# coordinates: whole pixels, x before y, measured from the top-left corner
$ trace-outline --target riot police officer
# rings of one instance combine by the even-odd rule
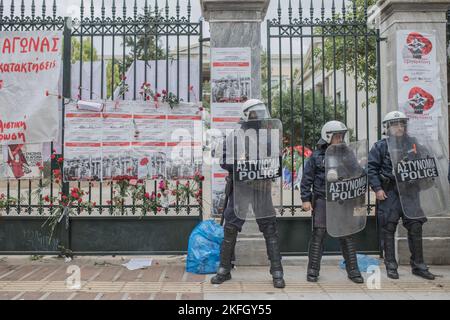
[[[244,193],[248,191],[254,198],[243,204],[247,206],[250,204],[255,212],[256,220],[260,230],[263,234],[265,239],[268,257],[270,261],[270,270],[273,280],[273,284],[275,288],[284,288],[285,284],[279,244],[279,240],[275,215],[275,210],[273,206],[270,190],[271,181],[263,181],[257,184],[263,188],[250,190],[254,186],[245,187],[241,190],[237,191],[236,186],[230,179],[236,169],[225,160],[227,153],[227,143],[223,143],[223,158],[221,162],[221,167],[229,172],[229,177],[226,190],[228,197],[228,202],[223,214],[225,219],[224,230],[224,239],[221,246],[220,265],[216,275],[211,279],[211,283],[216,284],[220,284],[231,279],[232,257],[234,252],[238,234],[242,229],[245,222],[245,218],[237,214],[236,208],[241,201],[237,199],[241,196],[235,192],[240,192]],[[256,127],[259,120],[263,121],[271,118],[270,114],[264,103],[256,99],[252,99],[244,103],[242,109],[242,118],[239,124],[241,129],[245,130]]]
[[[399,275],[397,270],[398,266],[395,255],[395,234],[400,217],[404,226],[408,232],[408,242],[411,255],[410,263],[412,268],[412,273],[425,279],[434,280],[435,276],[427,270],[428,268],[424,261],[422,239],[422,226],[428,220],[423,216],[418,215],[417,218],[408,217],[405,213],[409,206],[415,210],[421,210],[419,195],[420,190],[416,185],[412,185],[409,191],[408,199],[403,199],[403,207],[402,203],[393,169],[393,160],[390,151],[389,139],[396,142],[403,150],[415,150],[420,147],[415,138],[408,136],[407,132],[408,118],[404,113],[397,111],[393,111],[386,115],[383,122],[384,132],[387,137],[375,143],[369,154],[369,183],[371,187],[376,194],[377,204],[377,215],[379,223],[381,227],[384,244],[384,260],[388,277],[392,279],[398,279]]]
[[[326,193],[325,189],[327,180],[338,174],[333,169],[326,173],[325,162],[326,153],[328,148],[333,145],[343,145],[344,139],[348,131],[347,127],[342,123],[338,121],[330,121],[323,126],[321,133],[321,137],[313,154],[306,164],[304,170],[301,185],[301,192],[302,206],[304,211],[310,211],[312,208],[313,222],[313,227],[312,236],[309,245],[309,257],[307,273],[307,280],[310,282],[317,282],[318,280],[323,249],[323,245],[327,232],[327,209]],[[355,243],[351,235],[347,236],[339,237],[340,244],[343,256],[345,260],[347,273],[350,280],[356,283],[363,283],[364,281],[358,268]]]

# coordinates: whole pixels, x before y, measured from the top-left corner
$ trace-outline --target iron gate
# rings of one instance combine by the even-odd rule
[[[311,217],[302,212],[299,185],[301,175],[309,150],[313,150],[320,136],[320,129],[325,122],[336,119],[346,123],[350,130],[353,140],[368,139],[370,145],[381,138],[380,80],[380,32],[367,26],[367,7],[376,1],[327,1],[332,5],[326,8],[323,0],[319,9],[315,8],[312,1],[289,1],[289,7],[284,10],[278,0],[277,18],[267,21],[267,53],[264,61],[267,70],[263,76],[266,80],[266,86],[263,90],[263,95],[271,109],[272,116],[282,119],[285,139],[285,154],[283,162],[285,168],[282,205],[278,208],[281,216],[279,220],[282,252],[286,254],[306,254],[311,230]],[[364,231],[356,235],[359,251],[369,253],[380,253],[379,247],[376,220],[374,215],[375,203],[374,196],[369,194],[367,199],[368,225]],[[330,254],[338,253],[339,249],[338,241],[329,239],[325,246],[325,251]]]
[[[145,67],[145,81],[154,77],[157,92],[165,88],[158,88],[158,76],[165,72],[166,90],[170,82],[169,64],[176,63],[176,96],[184,95],[189,102],[194,99],[191,83],[198,82],[198,92],[202,93],[202,22],[191,22],[191,1],[186,2],[186,16],[181,16],[179,0],[174,8],[170,8],[167,1],[161,8],[157,1],[145,1],[145,7],[137,7],[137,1],[125,1],[117,6],[115,0],[110,8],[106,8],[104,1],[86,1],[80,0],[80,17],[73,19],[58,15],[62,8],[57,7],[56,0],[50,4],[43,0],[39,8],[34,1],[28,6],[13,0],[7,3],[2,0],[0,4],[0,31],[59,30],[64,32],[63,74],[62,93],[64,97],[71,97],[72,63],[76,61],[79,67],[78,98],[91,99],[95,98],[112,99],[117,86],[121,83],[120,78],[135,62],[131,72],[136,73],[136,60],[144,60],[146,65],[153,60],[165,61],[165,63],[155,63],[150,74]],[[187,251],[187,241],[192,230],[202,219],[201,195],[194,200],[189,191],[181,201],[178,182],[172,204],[161,212],[149,212],[137,203],[137,199],[123,199],[118,209],[114,201],[116,192],[121,192],[118,183],[87,182],[61,183],[61,197],[68,195],[72,187],[85,188],[89,202],[95,201],[93,206],[84,211],[78,206],[76,215],[68,217],[67,223],[59,223],[52,238],[49,229],[42,226],[49,216],[53,204],[44,201],[46,191],[51,199],[59,190],[58,180],[50,169],[48,185],[46,181],[7,181],[2,187],[2,198],[0,202],[0,253],[5,254],[54,254],[58,253],[91,254],[179,254]],[[180,61],[183,56],[187,60],[188,88],[180,87]],[[100,65],[100,92],[94,93],[94,62]],[[136,82],[136,76],[130,87],[130,94],[135,100],[141,84]],[[145,184],[146,191],[158,193],[158,181],[150,181]],[[198,66],[199,74],[191,78],[191,65],[195,62]],[[64,155],[63,146],[61,151],[52,162],[52,169],[57,168],[57,158]],[[191,51],[193,39],[199,40],[197,53]],[[201,191],[203,182],[199,181],[196,190]],[[84,80],[86,64],[89,81]],[[176,45],[176,52],[170,49]],[[181,49],[183,43],[187,49]]]

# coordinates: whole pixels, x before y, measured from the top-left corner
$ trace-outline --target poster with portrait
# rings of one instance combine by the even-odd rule
[[[50,158],[49,155],[44,155],[42,144],[22,144],[20,145],[15,145],[1,146],[0,161],[0,179],[5,180],[11,179],[12,180],[23,180],[38,179],[43,177],[44,166],[49,165]]]

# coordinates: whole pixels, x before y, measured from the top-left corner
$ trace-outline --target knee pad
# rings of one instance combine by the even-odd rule
[[[257,221],[260,232],[262,232],[264,236],[268,235],[272,235],[277,234],[277,228],[276,221]]]
[[[409,234],[413,236],[421,236],[422,234],[422,224],[419,222],[416,222],[409,224],[407,227]]]
[[[224,236],[233,236],[237,235],[239,231],[237,227],[231,224],[226,224],[224,227]]]
[[[312,237],[315,238],[322,240],[326,235],[327,232],[325,228],[314,228],[312,233]]]
[[[262,231],[265,238],[273,238],[278,236],[278,234],[276,224],[270,224]]]
[[[389,233],[394,234],[397,228],[397,224],[395,223],[389,222],[383,227],[383,231]]]

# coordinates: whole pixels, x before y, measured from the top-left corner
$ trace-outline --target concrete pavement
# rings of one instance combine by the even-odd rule
[[[153,257],[153,265],[146,269],[131,271],[120,265],[128,261],[130,257],[106,257],[76,258],[69,262],[53,257],[35,257],[33,261],[28,257],[0,257],[0,299],[9,300],[102,300],[106,299],[121,300],[139,299],[148,300],[170,299],[175,300],[207,300],[212,299],[235,300],[247,299],[252,300],[272,300],[276,299],[313,300],[354,299],[362,300],[383,299],[394,300],[439,299],[450,300],[450,266],[432,266],[431,271],[440,276],[434,281],[428,281],[412,275],[408,267],[403,266],[399,268],[400,280],[391,280],[386,278],[383,266],[373,274],[363,274],[370,284],[358,285],[354,284],[347,279],[345,271],[338,267],[339,257],[325,257],[319,283],[308,283],[305,279],[306,265],[303,257],[293,260],[286,259],[285,274],[287,286],[281,290],[273,288],[267,267],[239,267],[233,271],[233,280],[219,286],[209,284],[210,275],[196,275],[185,272],[184,256]],[[79,270],[80,279],[79,288],[70,289],[66,281],[72,269]]]

